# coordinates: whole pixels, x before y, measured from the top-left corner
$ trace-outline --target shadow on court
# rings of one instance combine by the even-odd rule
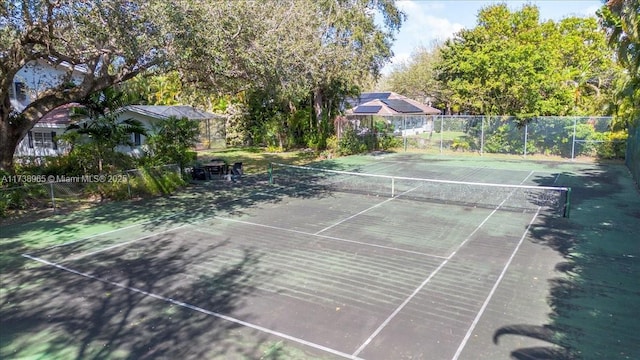
[[[0,237],[0,268],[3,291],[0,295],[0,358],[17,358],[38,355],[69,359],[234,358],[262,358],[267,359],[310,358],[309,354],[283,347],[282,343],[259,332],[223,319],[177,305],[167,299],[186,302],[208,311],[224,314],[237,313],[249,308],[246,300],[257,294],[253,285],[268,280],[273,274],[256,271],[262,255],[249,248],[243,249],[241,256],[221,268],[194,274],[193,265],[208,261],[224,243],[182,245],[177,231],[161,233],[166,229],[207,221],[222,213],[243,216],[256,207],[280,203],[287,197],[312,198],[331,196],[320,177],[301,174],[296,180],[306,186],[266,186],[266,176],[244,177],[240,185],[222,181],[203,183],[168,197],[102,205],[98,207],[4,228]],[[531,229],[528,239],[561,254],[564,260],[556,266],[557,276],[550,280],[551,290],[546,300],[552,309],[546,324],[513,323],[492,330],[494,346],[504,346],[504,337],[515,337],[544,340],[549,346],[522,346],[508,350],[514,359],[623,359],[640,358],[637,339],[640,328],[638,304],[640,300],[640,248],[636,235],[640,233],[640,197],[622,166],[585,165],[582,171],[562,173],[560,185],[573,187],[571,219],[541,216]],[[79,274],[39,264],[19,255],[25,252],[37,255],[39,249],[119,229],[131,240],[154,233],[153,244],[144,243],[139,250],[128,246],[104,254],[71,260],[76,253],[91,252],[91,240],[41,253],[45,260],[57,255]],[[555,175],[535,179],[541,185],[553,184]],[[166,299],[155,299],[146,293],[162,295]],[[245,313],[243,317],[250,318],[255,314]]]
[[[581,173],[564,173],[561,178],[562,185],[572,187],[572,211],[570,220],[551,217],[541,217],[542,221],[533,226],[530,233],[532,241],[546,246],[561,254],[565,261],[556,265],[557,277],[550,280],[551,290],[547,300],[553,311],[549,316],[550,320],[546,325],[512,324],[496,329],[493,338],[494,343],[500,345],[499,341],[506,335],[544,340],[550,345],[513,349],[510,356],[517,359],[640,359],[640,348],[638,342],[640,311],[638,307],[640,300],[640,245],[638,237],[640,233],[640,196],[625,168],[620,165],[595,165],[586,166]],[[551,179],[539,179],[542,183]]]
[[[212,218],[218,212],[238,214],[259,204],[275,203],[280,202],[283,196],[307,197],[320,196],[322,190],[298,192],[275,188],[265,191],[268,176],[263,175],[245,176],[240,184],[223,181],[212,181],[192,185],[175,194],[154,198],[108,203],[75,212],[60,214],[29,222],[10,225],[3,225],[0,234],[0,273],[22,266],[28,261],[19,254],[82,239],[96,234],[114,231],[138,224],[140,229],[150,234],[158,229],[196,223]]]
[[[144,247],[144,253],[137,257],[132,255],[130,250],[122,250],[85,261],[77,260],[66,265],[80,273],[75,273],[33,262],[27,267],[14,269],[3,273],[3,300],[0,313],[2,319],[0,357],[9,359],[37,356],[71,359],[110,359],[119,358],[142,359],[165,358],[183,359],[238,358],[256,358],[264,355],[271,345],[259,334],[249,335],[241,346],[231,340],[241,339],[247,331],[228,321],[148,296],[144,292],[157,294],[194,304],[207,310],[225,313],[243,307],[243,299],[253,291],[251,284],[262,280],[263,275],[252,271],[260,256],[247,249],[239,260],[212,274],[204,274],[184,280],[185,267],[204,260],[183,245],[176,246],[175,235],[165,235]],[[218,245],[199,246],[200,254],[214,254]]]
[[[211,182],[193,186],[178,194],[160,198],[107,204],[97,207],[3,228],[0,241],[2,292],[0,296],[0,358],[22,358],[32,356],[49,356],[68,359],[125,359],[180,358],[188,359],[239,358],[284,359],[293,357],[304,358],[308,355],[258,331],[148,295],[152,293],[194,305],[200,309],[222,314],[242,312],[244,301],[254,293],[254,286],[273,274],[253,271],[261,256],[247,248],[241,259],[213,273],[185,279],[186,267],[212,260],[204,254],[215,254],[215,245],[200,244],[196,253],[193,248],[178,246],[180,237],[175,231],[153,235],[152,245],[142,240],[138,254],[129,245],[100,254],[72,260],[75,255],[91,251],[91,246],[100,247],[105,238],[88,239],[95,233],[123,233],[123,240],[132,240],[164,230],[205,221],[220,213],[241,214],[254,206],[280,202],[284,196],[307,197],[321,196],[320,189],[303,193],[282,188],[265,189],[265,179],[245,177],[240,186],[225,182]],[[27,253],[68,267],[76,273],[38,263],[20,255]],[[81,241],[56,248],[50,247],[77,240]]]

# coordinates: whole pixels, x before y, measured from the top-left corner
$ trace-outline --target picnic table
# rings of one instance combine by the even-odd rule
[[[220,159],[213,159],[208,162],[203,164],[202,166],[211,179],[213,175],[218,175],[220,178],[228,174],[229,168],[228,164],[224,160]]]

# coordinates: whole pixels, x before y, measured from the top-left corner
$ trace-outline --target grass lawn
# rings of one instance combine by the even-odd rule
[[[269,162],[275,162],[298,165],[307,164],[316,160],[318,156],[312,151],[297,151],[273,153],[264,152],[263,148],[250,147],[252,148],[233,148],[221,149],[201,150],[197,152],[197,160],[205,162],[213,158],[225,160],[228,164],[232,164],[236,162],[243,162],[243,172],[251,174],[267,172]]]

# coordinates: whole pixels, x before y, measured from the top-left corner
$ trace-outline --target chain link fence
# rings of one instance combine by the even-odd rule
[[[5,216],[10,211],[27,211],[47,209],[56,210],[78,208],[108,199],[118,200],[145,197],[151,195],[168,193],[185,184],[178,165],[167,165],[158,167],[134,169],[112,174],[72,176],[58,175],[20,175],[4,176],[0,190],[0,216]]]
[[[627,153],[626,158],[626,163],[629,168],[631,173],[635,180],[636,184],[640,187],[640,119],[636,119],[636,126],[631,126],[629,129],[629,137]]]
[[[581,157],[624,158],[626,143],[626,139],[610,132],[611,117],[541,117],[522,119],[511,117],[483,116],[434,116],[427,120],[432,123],[422,127],[430,130],[410,135],[411,129],[405,128],[401,136],[405,149],[424,149],[442,152],[451,151],[472,151],[480,153],[492,153],[513,154],[525,156],[539,154],[574,159]]]

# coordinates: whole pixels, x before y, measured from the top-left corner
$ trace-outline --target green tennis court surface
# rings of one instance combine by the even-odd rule
[[[640,297],[637,283],[639,247],[628,235],[639,232],[640,198],[620,165],[570,164],[427,158],[415,155],[399,154],[374,157],[352,157],[317,165],[339,171],[330,188],[325,180],[275,172],[270,186],[267,178],[247,179],[240,186],[218,183],[190,190],[175,197],[102,209],[100,218],[90,212],[3,229],[4,244],[47,239],[47,245],[2,252],[9,265],[4,266],[1,357],[6,358],[36,357],[95,358],[263,358],[463,359],[534,358],[637,358],[636,337],[640,330],[633,305]],[[508,191],[494,191],[495,198],[480,204],[476,200],[448,202],[441,197],[413,195],[428,183],[393,180],[393,196],[386,196],[369,182],[345,185],[353,179],[345,171],[408,178],[514,184]],[[539,194],[520,197],[528,204],[505,206],[523,185],[572,187],[572,215],[568,219],[541,205]],[[469,199],[482,190],[475,186],[436,191],[452,199],[465,190]],[[607,341],[602,333],[615,337]]]

